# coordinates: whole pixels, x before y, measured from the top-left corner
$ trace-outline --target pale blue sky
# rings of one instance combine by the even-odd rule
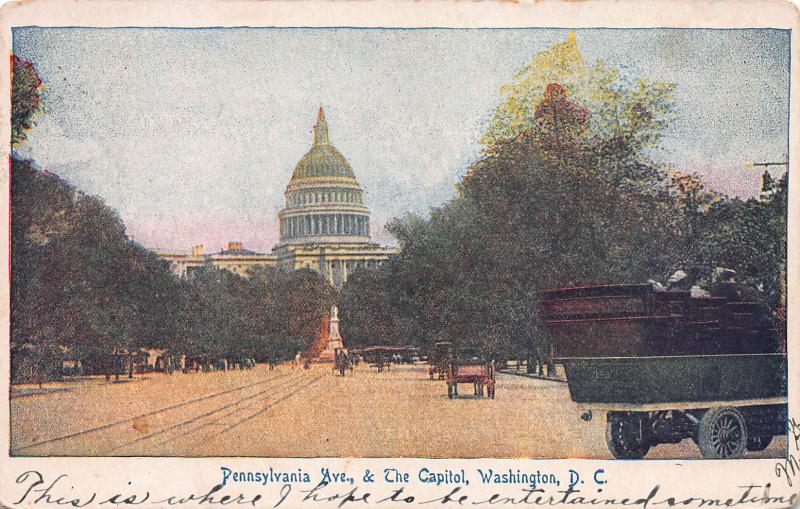
[[[311,129],[319,104],[325,107],[333,144],[347,157],[366,192],[367,205],[372,209],[374,238],[387,244],[392,239],[380,229],[387,220],[409,211],[425,213],[454,195],[454,185],[480,153],[479,139],[501,97],[499,91],[532,56],[568,35],[563,29],[463,30],[307,29],[148,29],[24,28],[14,29],[14,53],[35,63],[46,86],[46,108],[18,153],[63,176],[88,193],[97,194],[120,213],[131,237],[148,247],[185,249],[200,242],[213,251],[229,240],[241,240],[249,247],[268,252],[277,240],[276,212],[283,206],[283,190],[297,161],[311,145]],[[783,159],[788,152],[789,32],[773,30],[641,30],[577,29],[578,44],[588,64],[601,59],[631,75],[677,82],[678,118],[655,157],[680,169],[698,171],[718,190],[747,197],[757,193],[760,172],[743,168],[746,161]]]

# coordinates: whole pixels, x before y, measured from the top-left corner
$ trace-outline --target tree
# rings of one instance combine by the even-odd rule
[[[186,344],[192,346],[191,353],[195,355],[205,355],[217,358],[247,354],[252,355],[256,333],[249,329],[245,309],[247,294],[247,283],[241,277],[226,270],[209,268],[197,271],[192,277],[187,294],[189,298],[185,303],[187,307],[182,317],[185,321],[182,327],[182,333]]]
[[[26,131],[32,128],[34,115],[41,109],[41,101],[42,83],[32,63],[12,55],[12,103],[11,120],[12,124],[11,141],[13,146],[23,142],[26,138]]]
[[[60,363],[65,354],[83,361],[91,370],[110,372],[112,355],[134,352],[142,348],[159,348],[191,356],[226,357],[246,357],[274,361],[291,358],[299,351],[306,351],[314,345],[322,320],[334,302],[331,288],[321,276],[311,271],[286,272],[271,268],[255,269],[247,279],[224,270],[199,270],[190,281],[179,281],[162,259],[128,239],[120,216],[96,197],[84,195],[56,175],[37,169],[32,163],[13,159],[12,164],[12,246],[11,335],[14,381],[40,373],[46,378],[59,377]]]
[[[546,88],[542,100],[536,107],[534,116],[535,122],[535,127],[532,131],[537,137],[537,143],[544,154],[556,162],[564,164],[581,157],[581,153],[586,143],[584,136],[590,114],[589,110],[570,100],[562,86],[557,83],[549,83]]]
[[[625,76],[618,68],[610,67],[600,60],[590,67],[585,62],[578,46],[575,32],[570,32],[565,41],[556,44],[550,49],[540,52],[514,77],[514,81],[500,88],[505,98],[498,106],[487,130],[481,140],[489,153],[501,141],[511,139],[537,124],[536,109],[550,84],[557,83],[567,95],[592,113],[587,125],[590,137],[611,141],[611,147],[621,142],[638,155],[644,148],[658,145],[664,130],[674,118],[674,96],[675,84]]]
[[[258,268],[252,270],[246,284],[248,302],[244,304],[248,318],[247,326],[257,335],[259,348],[262,353],[257,357],[274,361],[293,358],[297,352],[312,349],[319,334],[324,315],[328,313],[334,302],[332,289],[325,279],[317,273],[309,270],[301,270],[289,272],[271,268]]]
[[[546,86],[551,83],[559,83],[572,93],[575,89],[584,90],[589,73],[578,47],[575,32],[570,32],[566,40],[556,44],[551,48],[536,54],[530,62],[518,73],[514,76],[514,82],[502,86],[500,91],[506,98],[496,109],[488,130],[481,140],[488,148],[503,140],[508,140],[535,124],[535,110],[545,91]]]
[[[52,352],[58,351],[62,358],[66,350],[70,356],[91,361],[97,366],[105,365],[110,354],[132,351],[142,347],[162,347],[168,344],[175,333],[175,309],[180,303],[179,283],[164,262],[127,238],[124,226],[117,214],[98,198],[81,194],[57,176],[37,169],[29,162],[12,159],[11,206],[11,330],[12,358],[16,353],[18,361],[25,352],[35,351],[43,364],[51,365]],[[47,376],[57,376],[57,370]]]
[[[179,314],[178,323],[179,344],[192,356],[207,355],[214,357],[252,357],[260,361],[274,362],[293,358],[298,351],[308,351],[314,344],[325,314],[333,304],[332,290],[326,281],[317,273],[305,270],[288,272],[269,267],[252,268],[246,279],[223,269],[201,269],[184,286],[183,308]]]
[[[788,172],[774,185],[775,193],[761,200],[751,199],[744,201],[736,198],[718,199],[697,220],[696,242],[690,252],[695,263],[730,268],[736,270],[738,281],[748,289],[749,298],[766,303],[774,312],[780,304],[786,265],[787,241],[787,202]]]
[[[399,344],[404,338],[395,319],[395,315],[390,300],[391,291],[386,285],[385,270],[358,271],[350,276],[346,284],[341,290],[337,304],[341,310],[342,335],[347,339],[349,347],[360,348],[372,345],[387,344]]]
[[[576,158],[552,157],[552,152],[542,148],[541,139],[534,130],[515,140],[498,145],[494,153],[478,161],[470,170],[461,187],[461,200],[471,202],[479,216],[472,221],[479,227],[470,236],[483,247],[478,259],[477,273],[468,276],[472,286],[465,285],[491,304],[495,312],[484,315],[495,317],[485,325],[506,326],[505,348],[511,351],[547,352],[549,348],[535,309],[536,293],[548,288],[586,284],[639,282],[658,275],[669,267],[678,245],[673,238],[671,202],[665,194],[618,186],[614,175],[591,165],[591,159],[580,157],[584,150],[576,150]]]
[[[567,40],[540,54],[502,90],[505,96],[484,139],[486,154],[472,165],[459,186],[459,195],[426,218],[410,216],[396,220],[388,226],[403,250],[378,280],[370,280],[368,287],[378,294],[372,306],[360,305],[368,311],[353,314],[348,326],[354,331],[378,315],[414,325],[404,330],[425,346],[442,339],[498,357],[523,356],[547,357],[550,346],[536,310],[536,294],[547,288],[580,284],[639,282],[667,271],[680,251],[683,219],[665,169],[649,160],[645,149],[657,143],[672,114],[672,85],[643,80],[627,81],[617,69],[608,68],[601,62],[588,69],[581,56],[573,33]],[[387,302],[394,308],[393,312],[383,310]]]

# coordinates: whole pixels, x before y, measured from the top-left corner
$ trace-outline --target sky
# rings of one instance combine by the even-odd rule
[[[283,192],[297,162],[309,148],[318,107],[324,105],[332,142],[348,160],[365,191],[365,204],[371,208],[373,240],[393,245],[384,223],[408,212],[424,214],[455,196],[455,185],[482,152],[479,141],[502,97],[500,90],[537,53],[566,38],[567,29],[446,29],[238,28],[196,29],[130,28],[29,28],[13,29],[14,54],[34,63],[45,85],[44,110],[16,154],[62,176],[84,192],[100,196],[121,215],[130,237],[146,247],[185,250],[202,243],[208,253],[222,248],[228,241],[244,241],[245,247],[268,253],[278,240],[277,212],[283,207]],[[699,172],[711,187],[734,196],[749,197],[758,194],[761,171],[744,167],[751,161],[784,161],[788,155],[789,65],[789,31],[776,30],[576,29],[578,45],[588,65],[600,60],[620,68],[626,76],[676,82],[677,118],[653,158],[678,169]]]

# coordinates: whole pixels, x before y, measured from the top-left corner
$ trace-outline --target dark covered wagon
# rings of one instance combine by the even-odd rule
[[[787,365],[785,352],[780,352],[771,319],[762,305],[730,296],[694,297],[687,291],[659,291],[647,285],[609,285],[566,288],[542,292],[538,308],[554,341],[554,356],[564,365],[571,397],[585,410],[584,419],[591,419],[592,411],[607,412],[606,439],[612,454],[619,458],[641,458],[657,443],[677,443],[689,437],[697,443],[705,458],[738,458],[747,450],[763,450],[775,436],[786,433],[787,405]]]

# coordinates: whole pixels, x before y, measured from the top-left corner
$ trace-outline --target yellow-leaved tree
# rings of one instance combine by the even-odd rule
[[[675,84],[629,76],[599,60],[589,67],[581,54],[575,32],[570,32],[565,40],[539,53],[514,77],[514,81],[501,87],[500,93],[505,98],[497,107],[488,129],[481,141],[489,152],[499,142],[513,138],[536,124],[536,110],[545,95],[548,85],[558,84],[572,101],[589,110],[588,136],[597,140],[624,141],[627,149],[635,152],[658,143],[664,130],[674,118],[674,96]]]

